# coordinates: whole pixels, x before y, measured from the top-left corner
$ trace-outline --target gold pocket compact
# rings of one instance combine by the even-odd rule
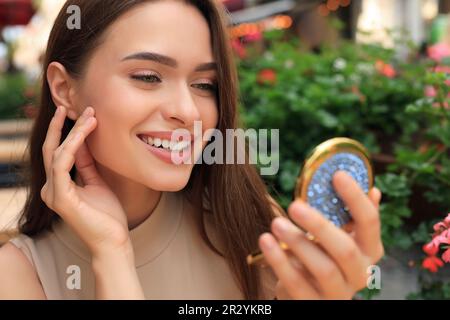
[[[357,141],[348,138],[338,137],[326,141],[317,146],[307,158],[297,179],[294,196],[301,199],[320,212],[328,219],[337,226],[347,231],[350,231],[351,216],[343,201],[339,197],[333,187],[332,180],[334,173],[338,171],[344,171],[350,175],[359,185],[366,195],[373,186],[373,172],[370,159],[369,154],[365,147]],[[247,264],[253,264],[264,260],[263,254],[259,252],[247,256]],[[280,243],[283,250],[289,250],[286,244]]]

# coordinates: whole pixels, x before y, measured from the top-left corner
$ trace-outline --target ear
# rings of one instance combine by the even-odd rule
[[[47,69],[47,80],[52,96],[53,101],[57,107],[61,105],[67,108],[68,114],[67,114],[70,119],[75,120],[79,118],[80,112],[77,108],[75,104],[75,92],[74,81],[68,73],[65,68],[61,63],[57,62],[51,62]]]

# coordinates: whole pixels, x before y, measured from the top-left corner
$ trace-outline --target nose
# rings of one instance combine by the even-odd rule
[[[200,120],[200,115],[198,107],[195,102],[190,91],[188,86],[184,84],[181,84],[178,89],[174,90],[170,94],[172,98],[171,103],[167,108],[163,108],[162,112],[164,118],[170,122],[175,122],[179,125],[186,127],[192,126],[194,122]]]

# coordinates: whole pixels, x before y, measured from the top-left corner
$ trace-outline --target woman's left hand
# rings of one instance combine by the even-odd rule
[[[337,172],[332,179],[335,189],[350,211],[354,222],[354,231],[351,235],[337,227],[317,211],[300,200],[294,201],[288,209],[288,213],[291,218],[299,227],[284,217],[277,217],[272,224],[272,233],[266,233],[260,236],[259,244],[267,262],[272,268],[278,279],[276,294],[278,299],[351,299],[356,292],[366,287],[368,276],[368,267],[375,264],[384,254],[384,248],[381,240],[380,223],[378,208],[381,197],[380,191],[374,188],[366,195],[356,182],[346,172]],[[289,252],[282,250],[278,241],[285,242],[289,248]],[[314,236],[317,242],[311,241],[300,228]]]

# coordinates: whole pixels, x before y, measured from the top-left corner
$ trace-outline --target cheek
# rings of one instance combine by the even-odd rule
[[[218,112],[218,108],[216,103],[212,102],[207,106],[201,109],[202,110],[200,114],[202,129],[202,135],[203,139],[208,139],[209,141],[209,135],[207,138],[206,133],[207,129],[212,129],[217,128],[219,114]],[[204,149],[208,143],[208,141],[202,140],[202,149]]]
[[[205,107],[201,108],[202,112],[201,110],[200,116],[201,118],[203,131],[208,130],[206,129],[216,128],[218,123],[218,118],[219,116],[217,103],[213,102],[209,102]]]
[[[128,148],[131,148],[130,141],[134,127],[149,113],[148,106],[140,95],[134,94],[132,90],[129,86],[123,85],[120,81],[110,77],[109,82],[91,82],[94,84],[90,88],[87,97],[87,103],[93,106],[96,113],[97,123],[97,127],[88,138],[88,143],[91,150],[97,160],[101,162],[105,162],[107,157],[110,159],[125,158],[124,155],[130,154]],[[101,85],[96,85],[96,83],[101,83]]]
[[[133,88],[125,84],[119,78],[110,77],[108,81],[104,82],[100,85],[94,85],[90,87],[88,97],[88,103],[92,104],[96,112],[97,117],[102,118],[103,122],[113,122],[117,121],[121,123],[129,121],[126,120],[135,118],[140,116],[140,111],[143,113],[146,107],[145,102],[141,97],[133,92]]]

